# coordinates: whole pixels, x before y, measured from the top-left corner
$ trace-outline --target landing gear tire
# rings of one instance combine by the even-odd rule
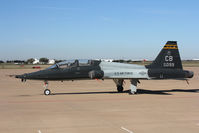
[[[50,95],[51,93],[51,91],[49,89],[45,89],[44,92],[45,95]]]
[[[122,87],[124,86],[117,86],[118,93],[122,93],[124,88]]]

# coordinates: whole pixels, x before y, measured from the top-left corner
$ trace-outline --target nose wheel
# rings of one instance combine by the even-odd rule
[[[49,89],[45,89],[44,92],[45,95],[50,95],[51,93],[51,91]]]
[[[46,95],[46,96],[51,94],[51,91],[49,89],[45,89],[44,91],[44,95]]]
[[[44,85],[45,89],[44,91],[44,95],[46,95],[46,96],[51,94],[51,92],[48,88],[48,81],[44,81]]]

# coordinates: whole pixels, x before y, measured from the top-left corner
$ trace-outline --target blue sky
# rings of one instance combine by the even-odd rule
[[[195,0],[169,0],[165,1],[155,0],[75,0],[0,0],[0,60],[15,59],[27,59],[33,57],[37,58],[44,57],[60,59],[67,59],[76,58],[81,59],[86,58],[90,59],[101,58],[128,59],[154,59],[157,55],[167,40],[174,40],[178,41],[182,59],[199,58],[198,50],[199,50],[198,40],[199,36],[199,1]]]

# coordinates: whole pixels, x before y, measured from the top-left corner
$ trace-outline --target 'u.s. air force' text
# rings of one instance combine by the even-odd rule
[[[133,72],[115,72],[114,75],[133,75]]]
[[[133,75],[135,73],[131,72],[115,72],[114,75]],[[143,71],[139,72],[140,75],[146,75],[147,73]]]

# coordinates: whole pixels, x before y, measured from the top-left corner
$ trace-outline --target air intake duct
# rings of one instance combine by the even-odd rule
[[[105,73],[101,70],[94,70],[89,72],[89,77],[92,79],[99,79],[103,78],[104,74]]]

